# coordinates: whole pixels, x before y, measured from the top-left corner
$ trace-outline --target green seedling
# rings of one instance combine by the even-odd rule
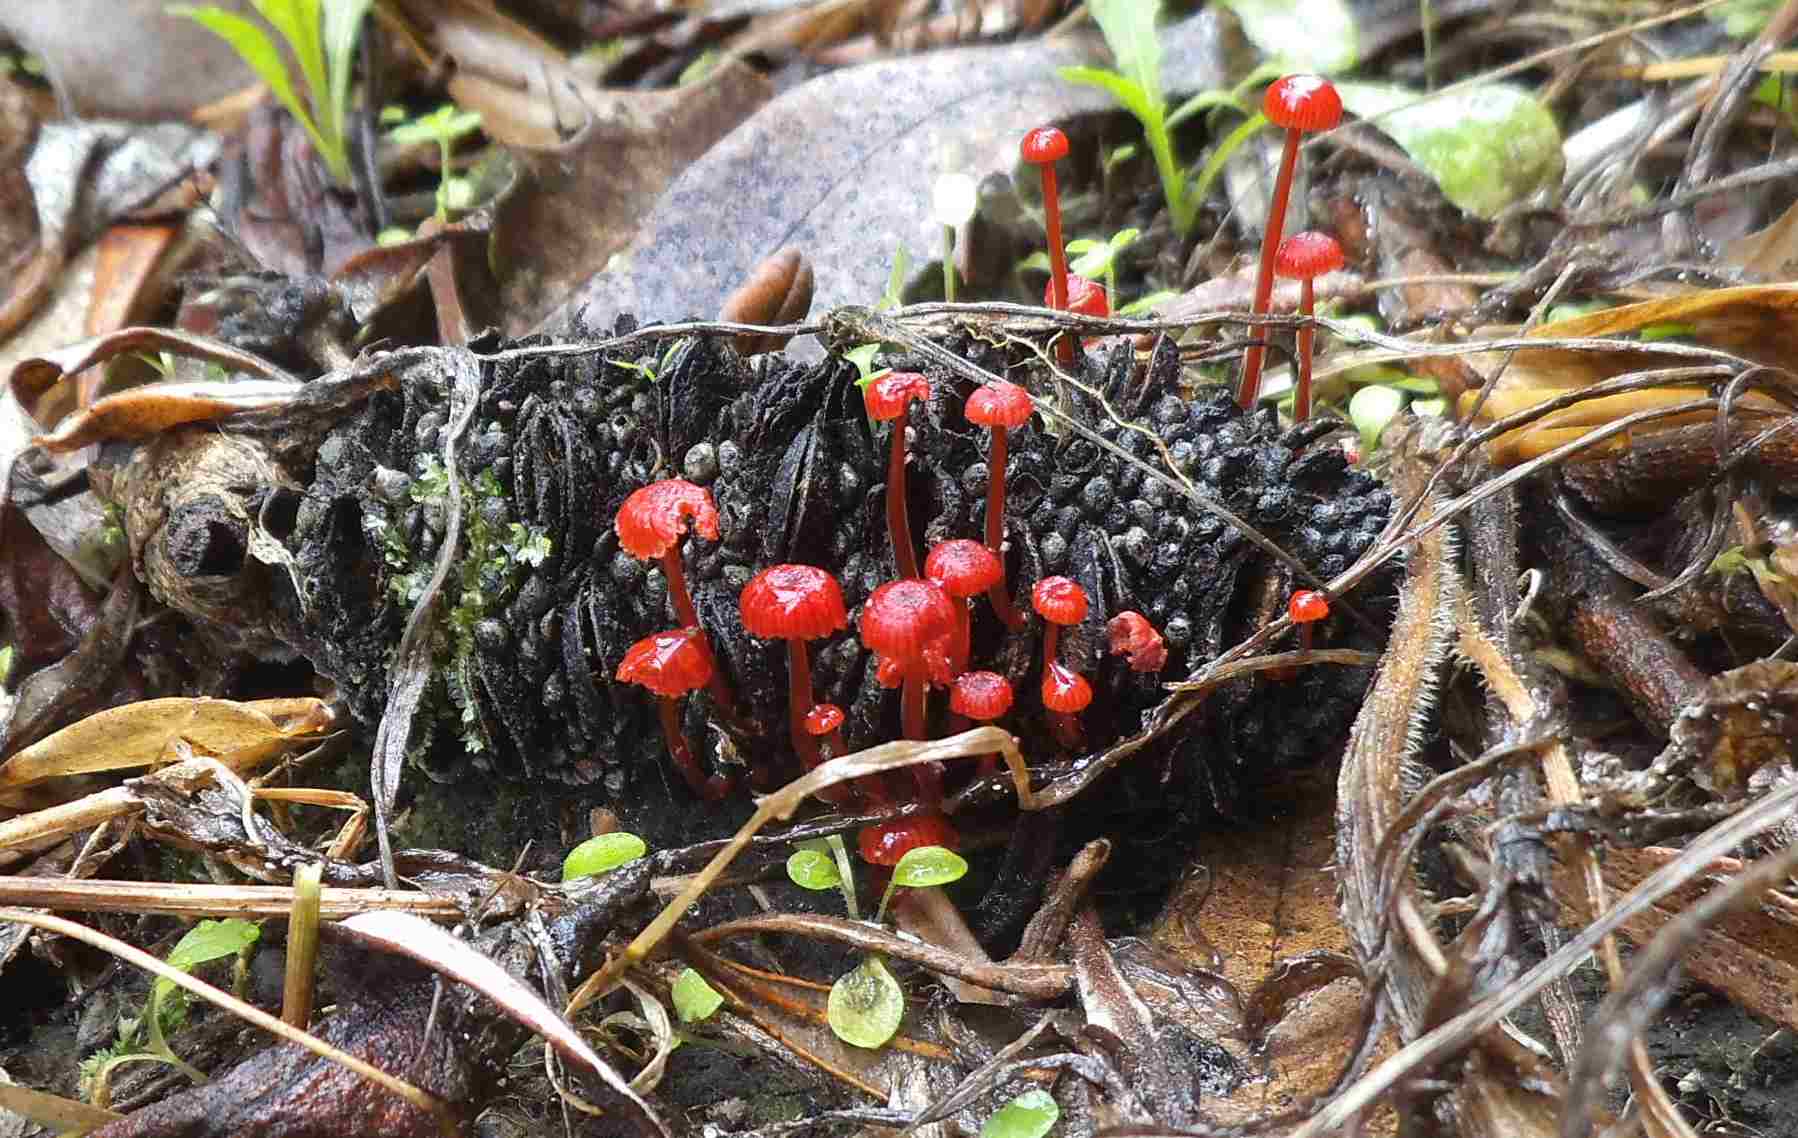
[[[945,300],[951,303],[956,301],[957,284],[954,256],[956,232],[959,227],[968,223],[974,216],[978,207],[978,186],[972,178],[963,173],[948,173],[939,177],[933,188],[933,215],[943,233],[942,266]]]
[[[853,1046],[871,1050],[880,1048],[896,1034],[905,1012],[905,996],[902,988],[878,955],[870,955],[855,968],[838,979],[832,986],[827,1002],[827,1022],[836,1036]]]
[[[1790,579],[1774,567],[1767,556],[1751,556],[1744,546],[1735,546],[1724,550],[1715,557],[1709,567],[1710,572],[1722,577],[1728,577],[1746,571],[1752,573],[1758,585],[1765,586],[1790,584]]]
[[[1118,255],[1134,243],[1140,237],[1140,229],[1126,228],[1115,234],[1107,241],[1085,238],[1069,241],[1065,247],[1070,257],[1069,272],[1092,280],[1103,279],[1107,289],[1108,299],[1114,307],[1118,293],[1116,277]],[[1050,262],[1046,253],[1038,251],[1019,262],[1018,269],[1050,272]]]
[[[786,863],[787,876],[796,886],[813,891],[823,891],[835,888],[840,890],[844,898],[846,911],[851,919],[859,919],[852,864],[846,845],[839,835],[831,835],[826,838],[801,842]]]
[[[1406,393],[1394,387],[1382,385],[1370,385],[1357,390],[1348,403],[1348,415],[1360,435],[1362,455],[1371,455],[1377,450],[1381,434],[1385,427],[1404,410],[1408,397]]]
[[[580,843],[567,854],[564,861],[562,879],[565,883],[582,878],[605,873],[643,857],[647,851],[647,846],[643,839],[633,833],[620,831],[597,836]]]
[[[874,918],[877,923],[882,920],[889,902],[897,888],[929,888],[947,885],[962,878],[968,871],[968,863],[956,853],[942,846],[922,846],[908,851],[895,866]]]
[[[159,978],[153,983],[145,1012],[136,1017],[121,1017],[117,1042],[81,1062],[81,1082],[89,1101],[104,1107],[110,1100],[109,1080],[112,1071],[125,1063],[142,1061],[161,1062],[177,1068],[195,1084],[207,1083],[207,1076],[177,1056],[166,1042],[166,1034],[176,1031],[187,1021],[188,994],[168,979]],[[241,994],[249,954],[261,934],[258,925],[236,918],[220,921],[202,920],[185,934],[165,959],[172,967],[189,972],[203,963],[236,955],[235,985]]]
[[[704,1021],[716,1013],[724,1002],[724,998],[693,968],[685,968],[671,986],[671,1001],[676,1014],[682,1023],[695,1023]]]
[[[254,7],[285,42],[300,81],[291,73],[289,59],[262,25],[233,10],[213,6],[176,5],[168,11],[192,19],[225,40],[302,125],[334,180],[343,185],[350,182],[347,125],[350,84],[356,45],[364,17],[374,0],[253,0]],[[306,94],[303,100],[297,87],[303,84]]]
[[[1157,169],[1175,231],[1184,237],[1196,222],[1198,198],[1188,193],[1185,174],[1173,151],[1166,96],[1162,88],[1159,68],[1161,49],[1156,25],[1160,10],[1159,0],[1089,0],[1088,7],[1110,49],[1117,70],[1080,66],[1059,68],[1058,73],[1064,80],[1105,90],[1138,120]]]
[[[389,130],[386,136],[389,141],[399,145],[433,143],[438,147],[440,162],[439,183],[436,196],[436,216],[439,221],[447,221],[451,208],[466,208],[470,194],[468,180],[452,176],[451,158],[455,142],[480,130],[481,118],[477,112],[459,110],[452,104],[445,104],[434,111]]]
[[[980,1138],[1044,1138],[1060,1118],[1059,1106],[1049,1093],[1040,1089],[1031,1089],[1011,1100],[982,1125]]]

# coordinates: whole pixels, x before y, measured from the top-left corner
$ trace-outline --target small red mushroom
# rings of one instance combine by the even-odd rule
[[[1317,75],[1295,74],[1278,79],[1268,88],[1264,100],[1264,114],[1273,125],[1286,129],[1285,147],[1269,208],[1251,313],[1258,316],[1268,313],[1273,284],[1276,252],[1283,236],[1284,221],[1302,133],[1332,129],[1341,122],[1342,106],[1339,94],[1329,80]],[[1264,358],[1264,346],[1256,342],[1247,351],[1237,395],[1239,405],[1245,410],[1252,409],[1257,401]]]
[[[1328,596],[1318,590],[1302,589],[1295,591],[1289,599],[1288,612],[1291,619],[1299,628],[1299,647],[1301,651],[1310,651],[1313,640],[1313,624],[1329,617],[1330,607]]]
[[[1110,315],[1109,301],[1104,284],[1079,275],[1069,275],[1066,311],[1088,316],[1102,318]]]
[[[1344,266],[1344,256],[1340,245],[1332,236],[1316,231],[1305,231],[1286,238],[1280,243],[1276,255],[1276,269],[1280,277],[1301,281],[1299,314],[1309,319],[1314,313],[1314,279]],[[1312,370],[1315,327],[1307,321],[1297,332],[1298,357],[1293,409],[1294,422],[1305,422],[1310,416],[1312,397]]]
[[[817,755],[820,743],[829,750],[827,755],[819,754],[821,758],[833,759],[848,753],[840,730],[847,717],[840,706],[829,703],[811,705],[800,724]],[[868,795],[877,806],[891,801],[877,775],[856,781],[857,788],[864,788],[864,784],[871,784],[875,789]],[[849,800],[848,788],[838,785],[819,792],[819,798],[834,804],[842,804]]]
[[[1167,651],[1163,637],[1142,613],[1125,610],[1111,619],[1107,626],[1110,652],[1115,655],[1125,655],[1132,670],[1143,672],[1156,672],[1166,665]]]
[[[930,677],[929,655],[935,643],[946,640],[953,632],[955,618],[953,601],[938,584],[924,579],[901,579],[878,586],[863,605],[859,623],[863,645],[896,666],[902,677],[902,722],[906,739],[926,739],[925,696]],[[922,801],[933,808],[941,798],[941,773],[939,764],[929,763],[912,767]]]
[[[1057,655],[1059,630],[1061,626],[1079,624],[1089,611],[1089,602],[1083,587],[1066,576],[1050,576],[1037,581],[1032,593],[1033,605],[1045,622],[1043,657],[1042,695],[1052,723],[1063,743],[1071,748],[1079,746],[1080,733],[1074,714],[1091,702],[1091,689],[1082,676],[1060,665]],[[1081,690],[1085,691],[1084,700],[1078,696]]]
[[[786,564],[767,567],[750,580],[739,596],[740,614],[745,630],[758,638],[787,640],[789,647],[789,676],[790,730],[795,749],[807,771],[818,764],[819,758],[815,739],[805,729],[805,718],[814,706],[807,642],[847,628],[847,616],[838,581],[827,571],[808,565]]]
[[[1013,686],[1005,677],[991,671],[969,671],[957,677],[951,689],[950,704],[952,712],[974,722],[987,723],[999,719],[1009,711],[1014,701]],[[982,777],[996,773],[998,766],[998,756],[989,753],[981,756],[979,772]]]
[[[858,845],[863,860],[875,866],[894,867],[912,849],[933,846],[955,849],[960,845],[959,835],[947,818],[940,813],[930,812],[892,820],[865,827],[859,832]]]
[[[989,600],[1002,621],[1015,630],[1024,627],[1024,619],[1012,603],[1004,578],[1004,513],[1006,498],[1006,469],[1008,461],[1008,430],[1025,425],[1034,410],[1029,393],[1022,386],[995,379],[983,385],[970,395],[965,406],[967,420],[992,431],[988,463],[989,485],[985,524],[985,545],[1000,561],[1001,579],[989,592]]]
[[[1051,276],[1046,303],[1055,310],[1067,310],[1069,291],[1068,271],[1063,243],[1055,163],[1069,153],[1069,143],[1066,134],[1051,125],[1030,130],[1023,138],[1020,149],[1024,161],[1038,168],[1042,181],[1046,233],[1051,269]],[[1058,346],[1058,358],[1064,366],[1072,362],[1072,341],[1064,336]]]
[[[937,544],[927,556],[924,567],[926,577],[940,585],[956,601],[955,628],[950,650],[950,677],[959,675],[967,670],[971,652],[970,599],[979,593],[988,592],[1003,580],[1003,570],[998,558],[984,545],[971,539],[953,539]]]
[[[709,801],[718,801],[730,791],[730,780],[720,773],[707,778],[688,745],[678,719],[678,698],[706,684],[714,672],[713,658],[702,634],[695,626],[646,636],[628,649],[615,674],[618,681],[643,686],[656,696],[666,742],[676,766],[695,794]]]
[[[914,578],[919,576],[915,547],[912,541],[905,489],[906,440],[909,404],[915,400],[928,402],[931,391],[928,379],[919,372],[890,372],[871,381],[864,390],[865,407],[871,418],[882,421],[893,421],[885,495],[888,524],[899,577]]]
[[[705,636],[681,564],[680,544],[690,521],[694,532],[708,541],[718,541],[718,505],[712,501],[712,491],[680,478],[668,478],[637,489],[625,500],[611,526],[618,532],[618,544],[633,557],[646,561],[662,560],[662,577],[668,582],[668,599],[674,603],[674,615],[685,627],[697,629],[702,640]],[[722,673],[713,668],[709,687],[719,711],[728,716],[735,716],[737,703]]]

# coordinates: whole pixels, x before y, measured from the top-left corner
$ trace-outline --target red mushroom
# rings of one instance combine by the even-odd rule
[[[678,719],[678,698],[706,684],[714,672],[712,655],[701,632],[695,626],[646,636],[628,649],[616,672],[617,681],[641,685],[656,696],[666,742],[676,766],[695,794],[709,801],[719,800],[730,791],[730,780],[720,773],[707,777],[690,749]]]
[[[1090,603],[1083,588],[1066,576],[1051,576],[1038,581],[1033,590],[1032,598],[1035,609],[1045,622],[1042,676],[1042,695],[1052,723],[1065,746],[1079,746],[1079,730],[1073,715],[1090,703],[1092,694],[1089,684],[1077,673],[1062,666],[1057,657],[1059,630],[1061,626],[1077,624],[1086,618]]]
[[[1110,653],[1127,656],[1130,669],[1141,672],[1157,672],[1166,665],[1167,651],[1164,639],[1143,614],[1133,611],[1124,611],[1111,619],[1107,625]]]
[[[916,551],[912,541],[905,490],[906,435],[909,404],[916,399],[928,402],[931,388],[928,379],[923,374],[912,372],[891,372],[870,382],[864,390],[865,405],[870,417],[876,420],[893,421],[885,495],[888,523],[899,577],[914,578],[919,576]]]
[[[1001,578],[989,591],[989,600],[1002,621],[1015,630],[1023,627],[1024,619],[1012,603],[1004,578],[1003,548],[1006,469],[1008,458],[1008,430],[1021,426],[1029,420],[1034,408],[1029,394],[1023,387],[1006,381],[989,381],[970,395],[965,406],[967,420],[992,431],[989,458],[989,485],[985,523],[985,545],[999,559]]]
[[[768,567],[751,579],[739,596],[740,614],[745,630],[758,638],[787,640],[789,647],[789,674],[790,732],[796,750],[807,770],[817,765],[819,758],[815,738],[805,730],[805,718],[814,706],[807,642],[847,628],[847,616],[838,581],[827,571],[807,565],[785,564]]]
[[[974,595],[991,590],[1003,581],[1003,570],[998,558],[984,545],[971,539],[954,539],[936,544],[927,556],[924,567],[926,577],[940,585],[956,601],[955,628],[950,651],[950,676],[957,676],[967,670],[971,652],[969,602]]]
[[[1280,243],[1276,255],[1276,270],[1281,277],[1301,281],[1299,313],[1308,319],[1314,315],[1314,279],[1344,266],[1342,247],[1332,236],[1316,231],[1305,231],[1286,238]],[[1312,370],[1315,327],[1307,321],[1297,331],[1298,367],[1294,393],[1293,416],[1295,422],[1305,422],[1310,416],[1312,397]]]
[[[879,585],[865,602],[860,617],[860,638],[867,648],[890,661],[901,673],[903,686],[901,702],[904,737],[916,741],[926,739],[925,694],[930,678],[928,656],[934,642],[946,639],[954,630],[954,604],[936,583],[920,579],[903,579]],[[922,800],[933,809],[941,797],[941,773],[938,764],[930,763],[912,767]]]
[[[1296,74],[1277,79],[1267,90],[1264,100],[1264,112],[1271,123],[1287,131],[1281,163],[1270,203],[1251,314],[1258,316],[1268,313],[1272,290],[1276,252],[1283,235],[1284,221],[1302,133],[1332,129],[1341,121],[1342,105],[1338,92],[1328,80],[1318,75]],[[1251,344],[1245,356],[1242,377],[1237,393],[1239,406],[1248,411],[1257,402],[1264,355],[1262,344]]]
[[[1088,316],[1102,318],[1110,315],[1109,300],[1103,283],[1078,275],[1069,275],[1066,311]]]
[[[690,522],[694,532],[710,541],[719,539],[719,516],[710,491],[686,480],[668,479],[643,486],[627,497],[614,522],[621,547],[632,556],[644,560],[660,559],[666,584],[677,619],[684,626],[694,628],[704,638],[699,618],[685,583],[680,544]],[[735,700],[723,675],[713,668],[708,687],[722,714],[735,715]]]
[[[1014,701],[1013,687],[1005,677],[991,671],[970,671],[957,677],[951,689],[950,704],[952,712],[974,722],[987,723],[999,719],[1009,711]],[[984,777],[997,772],[998,756],[989,753],[980,758],[980,775]]]
[[[1317,590],[1301,589],[1295,591],[1289,600],[1288,613],[1291,619],[1299,628],[1299,647],[1301,651],[1310,651],[1313,639],[1313,624],[1329,617],[1330,605],[1327,595]]]
[[[1020,149],[1024,161],[1038,168],[1042,181],[1046,233],[1051,269],[1051,276],[1046,303],[1057,311],[1068,307],[1069,286],[1067,265],[1062,236],[1055,163],[1069,153],[1069,143],[1066,134],[1051,125],[1034,129],[1024,136]],[[1072,362],[1072,340],[1063,336],[1058,346],[1058,358],[1064,366]]]
[[[895,866],[911,849],[932,846],[956,849],[960,842],[959,835],[947,818],[940,813],[930,812],[892,820],[865,827],[859,832],[858,845],[863,860],[871,864],[886,867]]]
[[[818,703],[809,708],[802,721],[802,727],[813,748],[813,753],[821,758],[833,759],[848,753],[840,730],[847,717],[839,706],[829,703]],[[868,795],[877,806],[891,801],[877,775],[856,781],[858,789],[869,783],[874,788]],[[831,787],[819,792],[819,798],[834,804],[839,804],[849,801],[848,789],[840,785]],[[828,749],[828,756],[818,752],[819,743]]]

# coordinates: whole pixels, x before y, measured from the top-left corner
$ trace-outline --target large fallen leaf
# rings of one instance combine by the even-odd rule
[[[656,205],[629,248],[583,287],[568,307],[594,328],[607,328],[620,313],[658,321],[713,314],[765,257],[786,246],[798,247],[813,264],[816,279],[815,310],[847,303],[870,303],[882,294],[896,249],[903,245],[919,256],[938,248],[942,232],[930,209],[932,186],[941,174],[1012,172],[1019,139],[1031,127],[1110,108],[1110,95],[1061,82],[1055,68],[1104,61],[1096,38],[934,52],[832,72],[781,95],[685,171]],[[1219,19],[1208,12],[1163,29],[1162,71],[1174,93],[1220,85],[1224,80]]]
[[[295,739],[324,732],[335,720],[329,706],[315,698],[295,698],[245,702],[199,697],[172,697],[142,701],[96,713],[25,748],[0,765],[0,788],[20,788],[53,777],[149,765],[157,761],[173,741],[180,738],[197,748],[223,757],[240,770]]]
[[[1476,217],[1489,220],[1508,207],[1559,185],[1564,167],[1561,136],[1552,115],[1530,94],[1517,86],[1493,83],[1426,97],[1423,93],[1392,85],[1352,82],[1337,84],[1345,108],[1362,119],[1371,119],[1435,180],[1449,201]]]
[[[1235,13],[1248,39],[1269,59],[1279,62],[1285,70],[1332,74],[1352,69],[1358,61],[1358,31],[1353,11],[1344,0],[1227,0],[1225,6]]]

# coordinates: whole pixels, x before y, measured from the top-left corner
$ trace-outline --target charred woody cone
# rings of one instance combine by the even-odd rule
[[[689,523],[698,536],[715,542],[719,537],[719,516],[711,494],[707,489],[679,478],[650,483],[629,495],[613,523],[622,548],[632,556],[644,560],[660,560],[675,615],[682,625],[693,628],[704,642],[705,635],[686,585],[680,545]],[[720,672],[712,668],[708,686],[721,714],[734,719],[737,713],[734,695]]]
[[[707,778],[689,747],[679,722],[678,699],[706,684],[714,672],[713,659],[702,634],[695,626],[651,635],[636,642],[627,651],[616,673],[617,681],[641,685],[655,695],[668,748],[677,768],[696,795],[713,802],[728,794],[732,785],[727,777],[718,773]]]
[[[1328,80],[1318,75],[1296,74],[1283,77],[1269,86],[1264,101],[1264,112],[1271,123],[1287,131],[1279,171],[1269,208],[1251,315],[1260,316],[1268,313],[1273,285],[1276,252],[1284,233],[1284,222],[1302,134],[1331,129],[1341,123],[1342,105],[1338,92]],[[1248,347],[1236,400],[1244,410],[1252,410],[1258,398],[1265,348],[1258,342]]]
[[[1312,374],[1315,327],[1308,321],[1314,314],[1314,279],[1342,268],[1344,261],[1342,249],[1333,237],[1317,231],[1307,231],[1290,236],[1280,243],[1276,256],[1276,269],[1280,277],[1301,281],[1300,315],[1308,319],[1297,331],[1298,369],[1294,390],[1293,420],[1302,423],[1310,417],[1312,402]]]
[[[909,513],[905,489],[906,441],[909,404],[915,400],[929,401],[931,384],[923,374],[912,372],[893,372],[875,379],[864,390],[864,402],[871,419],[893,422],[886,487],[886,511],[898,574],[902,579],[919,577],[919,569],[909,523]]]

